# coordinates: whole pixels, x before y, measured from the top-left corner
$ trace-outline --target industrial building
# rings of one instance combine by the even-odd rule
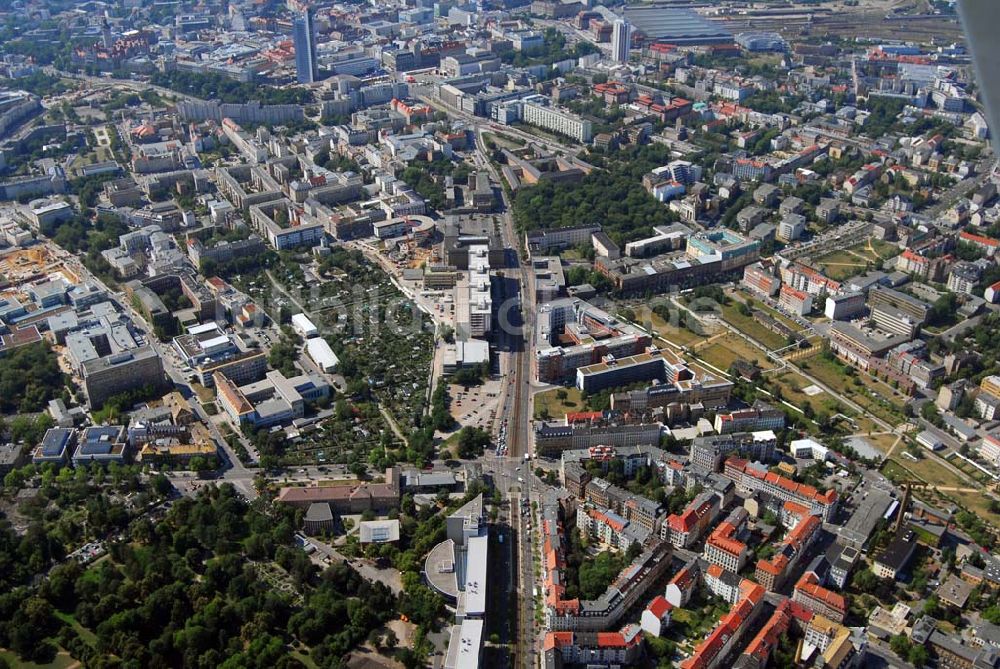
[[[292,314],[291,321],[292,329],[304,339],[310,339],[319,335],[319,330],[307,316],[303,313]]]
[[[325,339],[320,337],[315,337],[306,340],[306,351],[309,357],[323,372],[328,373],[336,372],[339,367],[340,362],[338,357],[333,351]]]
[[[644,4],[629,6],[620,11],[622,18],[633,26],[636,33],[640,34],[650,41],[681,46],[720,44],[733,43],[733,34],[722,26],[702,17],[693,10],[670,5]]]

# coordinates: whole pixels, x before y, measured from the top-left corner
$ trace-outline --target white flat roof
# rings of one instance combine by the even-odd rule
[[[40,206],[32,208],[32,212],[36,214],[49,212],[66,208],[70,208],[70,204],[60,201],[55,202],[48,202]]]
[[[201,324],[187,328],[188,334],[197,335],[220,330],[218,326],[214,321],[209,323]]]
[[[303,330],[308,331],[316,330],[316,326],[312,322],[304,313],[298,313],[291,316],[292,324]]]
[[[469,340],[456,342],[457,353],[457,357],[462,360],[462,364],[467,365],[471,365],[483,363],[489,361],[489,343],[483,340],[471,339]]]
[[[487,570],[487,558],[488,536],[477,536],[469,539],[467,543],[467,562],[465,587],[466,601],[466,615],[471,616],[481,616],[485,614],[486,604]]]
[[[480,665],[480,653],[482,646],[482,639],[484,620],[464,619],[461,625],[457,641],[459,646],[454,656],[454,669],[478,669]],[[452,658],[452,649],[449,647],[448,659]]]
[[[318,364],[322,366],[335,366],[339,364],[339,359],[323,337],[317,337],[306,340],[306,344],[308,355]]]
[[[202,350],[209,350],[221,346],[228,345],[230,339],[225,335],[216,337],[202,341],[199,344]]]

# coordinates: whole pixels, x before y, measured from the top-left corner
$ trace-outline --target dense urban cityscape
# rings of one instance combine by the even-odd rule
[[[597,3],[573,0],[6,0],[0,17],[0,667],[543,668],[763,669],[767,667],[1000,669],[1000,173],[991,143],[1000,112],[995,10],[987,0],[664,0]]]

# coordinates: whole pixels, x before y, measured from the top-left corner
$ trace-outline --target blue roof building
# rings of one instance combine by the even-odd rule
[[[63,463],[67,460],[67,454],[75,436],[75,430],[68,428],[51,428],[46,431],[41,443],[34,451],[32,459],[33,464],[41,464],[46,462]]]
[[[126,426],[116,425],[114,426],[95,426],[84,429],[73,457],[73,465],[86,464],[92,462],[104,463],[113,462],[123,462],[126,455]]]

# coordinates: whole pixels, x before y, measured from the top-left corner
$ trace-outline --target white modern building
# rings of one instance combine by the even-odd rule
[[[980,456],[985,460],[994,466],[1000,467],[1000,438],[992,434],[986,436],[982,441],[978,451]]]
[[[467,276],[462,278],[456,286],[455,292],[456,300],[456,329],[461,338],[483,338],[492,330],[493,322],[492,317],[493,309],[488,245],[484,244],[474,244],[469,246],[469,267]]]
[[[572,113],[560,111],[556,109],[532,102],[524,102],[522,112],[522,120],[526,123],[564,135],[582,143],[589,143],[593,136],[591,122]]]

